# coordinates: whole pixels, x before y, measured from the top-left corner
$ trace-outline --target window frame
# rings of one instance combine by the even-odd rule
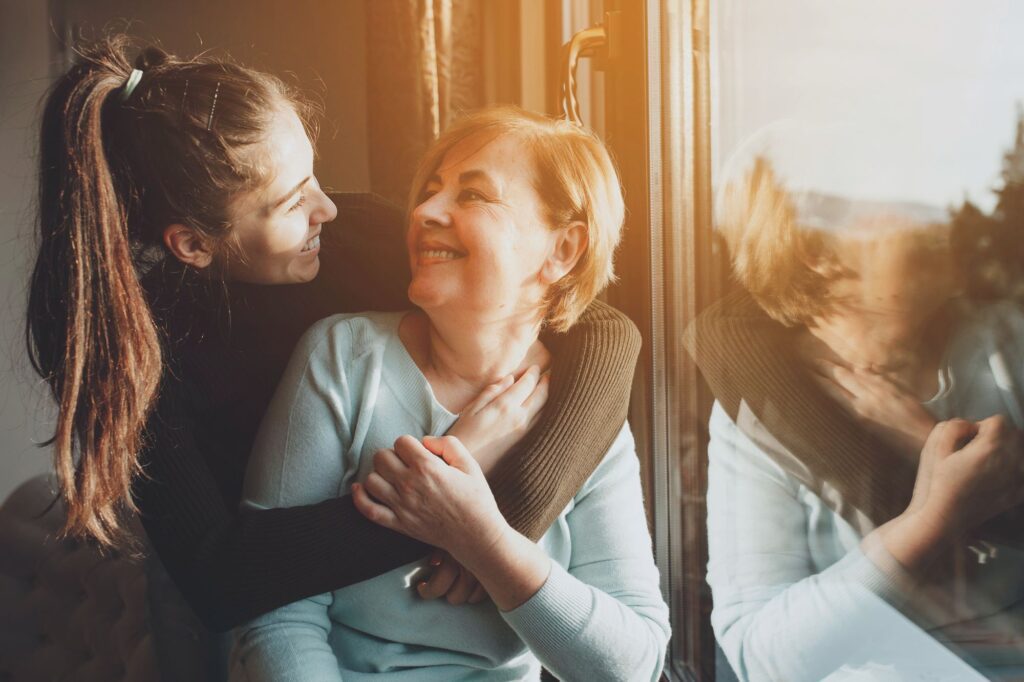
[[[607,298],[636,322],[644,338],[630,409],[630,420],[637,442],[649,507],[656,558],[673,629],[665,671],[670,680],[715,680],[715,641],[710,625],[711,595],[705,580],[707,557],[706,516],[708,417],[714,399],[682,344],[684,330],[719,293],[724,281],[721,250],[714,243],[711,222],[711,147],[710,0],[609,0],[607,10],[618,13],[610,40],[605,107],[606,138],[619,164],[627,205],[627,227],[618,258],[619,281]]]

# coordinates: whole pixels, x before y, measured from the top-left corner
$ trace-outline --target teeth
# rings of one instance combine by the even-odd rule
[[[318,235],[307,242],[302,250],[304,252],[312,250],[320,246],[320,236]]]
[[[459,258],[460,254],[451,251],[439,250],[427,250],[420,252],[424,257],[429,258],[449,260]]]

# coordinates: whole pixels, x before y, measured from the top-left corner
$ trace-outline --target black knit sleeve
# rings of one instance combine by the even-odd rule
[[[294,601],[371,578],[427,555],[428,546],[367,521],[354,507],[349,496],[307,506],[240,513],[226,504],[195,437],[195,416],[183,386],[174,380],[166,381],[148,430],[148,446],[142,458],[145,473],[136,483],[134,493],[142,521],[152,545],[187,601],[208,628],[218,631],[228,629],[248,619]]]

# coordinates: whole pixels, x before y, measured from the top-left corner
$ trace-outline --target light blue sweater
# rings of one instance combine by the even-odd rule
[[[539,592],[518,608],[502,614],[491,602],[453,607],[443,600],[423,601],[410,586],[423,567],[420,561],[352,586],[295,603],[252,621],[238,629],[232,667],[233,679],[279,680],[509,680],[538,679],[541,664],[565,680],[655,680],[659,677],[669,634],[668,611],[660,593],[642,501],[638,464],[629,427],[624,427],[600,465],[538,544],[553,558],[551,574]],[[307,504],[346,493],[354,481],[363,481],[372,469],[372,454],[402,435],[444,434],[457,418],[437,402],[429,385],[397,336],[403,312],[356,316],[338,315],[317,323],[299,343],[258,434],[245,485],[245,504],[255,507],[284,507]]]
[[[910,577],[879,542],[862,546],[862,538],[874,528],[865,517],[848,508],[832,489],[814,480],[750,412],[741,406],[737,426],[717,403],[710,419],[708,514],[709,558],[707,578],[715,598],[711,622],[724,651],[741,680],[821,680],[841,664],[884,659],[897,667],[899,679],[971,679],[952,671],[953,662],[945,664],[948,676],[935,677],[935,670],[910,674],[949,655],[939,642],[958,648],[991,678],[1024,678],[1024,553],[1018,548],[999,546],[999,557],[982,565],[972,562],[965,567],[966,579],[939,580],[923,586]],[[952,338],[942,362],[939,393],[924,405],[940,420],[957,416],[975,421],[1001,413],[1022,427],[1021,388],[1024,384],[1024,311],[1014,304],[1000,304],[969,313]],[[867,650],[857,652],[857,630],[869,633]],[[893,607],[902,610],[916,622],[880,610]],[[996,633],[998,641],[980,641],[979,633]],[[827,501],[811,490],[821,490]]]

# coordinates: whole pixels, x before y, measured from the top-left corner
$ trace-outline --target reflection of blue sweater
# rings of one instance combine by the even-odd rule
[[[540,663],[564,679],[653,680],[659,676],[670,629],[647,531],[633,439],[625,426],[601,464],[539,543],[553,559],[552,571],[541,590],[517,609],[502,614],[491,603],[454,607],[441,600],[425,602],[409,587],[421,564],[412,564],[347,588],[291,604],[247,623],[238,633],[233,677],[254,680],[418,680],[516,680],[538,678]],[[456,419],[435,400],[430,387],[396,334],[402,313],[331,317],[315,325],[300,342],[259,433],[245,485],[246,504],[256,507],[284,507],[307,504],[344,493],[354,481],[363,480],[372,468],[372,454],[404,434],[443,434]]]
[[[873,528],[864,515],[835,513],[844,504],[828,486],[810,478],[749,410],[741,407],[738,427],[717,404],[710,420],[708,515],[709,549],[708,580],[714,596],[713,627],[728,658],[742,680],[820,680],[841,661],[822,654],[849,636],[849,624],[859,618],[866,589],[902,609],[941,641],[957,646],[990,676],[1024,675],[1024,551],[1000,546],[997,560],[966,566],[967,579],[940,580],[930,585],[916,585],[879,543],[860,544],[863,536]],[[943,359],[939,393],[924,405],[939,419],[958,417],[976,420],[1001,413],[1022,426],[1021,389],[1024,385],[1024,311],[1012,304],[1002,304],[970,313],[952,339]],[[1004,641],[983,643],[977,637],[984,632],[997,634]],[[825,501],[810,489],[822,489]],[[916,641],[915,632],[905,636]]]

